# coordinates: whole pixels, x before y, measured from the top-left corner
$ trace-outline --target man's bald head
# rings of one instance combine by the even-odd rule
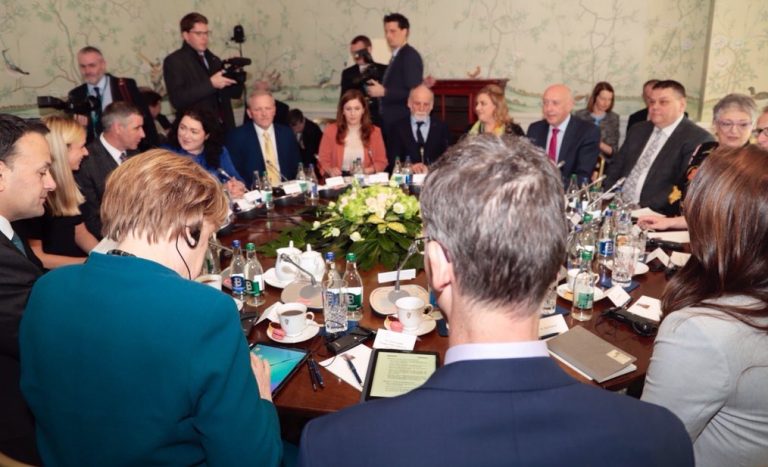
[[[550,86],[545,90],[542,101],[542,110],[544,118],[551,126],[558,126],[568,117],[574,106],[574,100],[570,88],[563,84],[555,84]]]
[[[433,92],[426,86],[422,84],[412,89],[409,95],[408,104],[412,116],[416,118],[425,118],[429,116],[433,108],[434,96]]]

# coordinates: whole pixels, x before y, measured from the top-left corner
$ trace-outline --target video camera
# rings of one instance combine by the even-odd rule
[[[239,84],[244,84],[246,80],[246,73],[242,68],[249,65],[253,62],[251,59],[244,57],[232,57],[222,61],[223,75],[225,77],[234,80]]]
[[[51,96],[37,96],[37,104],[38,108],[51,108],[64,111],[69,114],[89,115],[92,111],[96,111],[98,109],[99,103],[97,98],[89,95],[85,99],[79,100],[72,99],[64,100]]]
[[[381,81],[382,78],[379,73],[377,66],[367,66],[358,77],[354,78],[353,85],[356,86],[361,86],[372,80]],[[356,59],[361,58],[366,65],[373,65],[374,61],[370,53],[367,49],[362,49],[354,53],[354,58]]]

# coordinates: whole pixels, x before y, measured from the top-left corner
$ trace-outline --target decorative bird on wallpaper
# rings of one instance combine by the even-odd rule
[[[331,70],[330,74],[328,76],[320,77],[317,84],[319,88],[323,89],[324,88],[332,84],[331,81],[336,70]]]
[[[760,92],[756,92],[756,91],[755,87],[751,86],[747,88],[750,92],[751,97],[755,100],[763,100],[768,99],[768,92],[764,91]]]
[[[469,78],[471,79],[475,79],[479,76],[481,72],[481,68],[480,65],[477,65],[475,69],[473,71],[469,72],[466,73]]]
[[[8,49],[3,49],[2,53],[6,68],[10,73],[8,74],[15,75],[29,75],[30,73],[23,70],[13,63],[13,61],[9,57],[7,53]]]

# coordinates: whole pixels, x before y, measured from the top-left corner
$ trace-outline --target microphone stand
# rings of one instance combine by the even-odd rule
[[[587,205],[587,210],[591,210],[595,205],[601,202],[606,199],[609,194],[613,192],[624,184],[626,180],[626,177],[622,177],[610,188],[603,193],[602,195],[592,202]]]
[[[317,287],[317,281],[313,274],[312,274],[294,261],[293,262],[292,258],[288,255],[284,253],[280,255],[280,259],[287,262],[297,268],[297,269],[310,277],[312,287]]]
[[[602,182],[606,177],[607,176],[603,175],[591,183],[587,185],[584,186],[577,191],[571,194],[566,196],[567,199],[572,199],[578,196],[579,196],[593,186]]]
[[[400,283],[400,274],[402,269],[405,265],[408,260],[417,252],[418,246],[418,240],[414,240],[409,247],[406,255],[404,259],[398,266],[396,273],[396,279],[394,289],[388,293],[388,299],[394,304],[397,299],[409,296],[411,295],[407,291],[401,290]]]

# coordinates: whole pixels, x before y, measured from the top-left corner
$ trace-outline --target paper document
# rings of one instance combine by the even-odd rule
[[[627,309],[627,311],[638,316],[657,322],[660,321],[662,314],[660,300],[646,296],[641,296],[634,304]]]
[[[362,344],[360,344],[347,351],[321,362],[320,365],[324,367],[329,371],[349,384],[359,391],[362,391],[362,387],[357,381],[354,375],[342,355],[346,354],[353,357],[352,362],[361,379],[365,381],[370,359],[372,353],[372,349]]]
[[[413,350],[415,345],[416,339],[415,335],[391,331],[383,328],[378,330],[372,348],[377,349]]]
[[[555,314],[555,315],[544,317],[539,320],[539,325],[538,334],[540,338],[544,336],[550,335],[555,333],[560,334],[568,331],[568,327],[562,314]]]
[[[689,231],[671,231],[669,232],[648,232],[648,238],[659,239],[665,241],[669,241],[679,243],[689,243],[690,241]]]
[[[664,215],[656,212],[652,210],[649,208],[645,207],[640,209],[634,210],[631,211],[631,217],[636,218],[642,217],[645,216],[657,216],[664,217]]]

